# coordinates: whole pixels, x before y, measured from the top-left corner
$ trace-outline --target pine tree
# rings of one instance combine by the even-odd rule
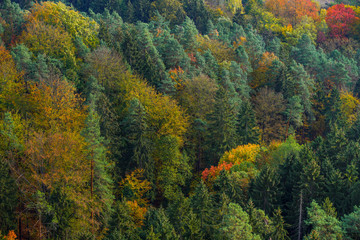
[[[192,19],[194,22],[197,28],[201,33],[205,34],[207,31],[207,24],[211,17],[210,16],[209,11],[206,7],[203,1],[199,0],[185,0],[183,3],[183,7],[188,17]]]
[[[312,226],[312,231],[305,239],[312,240],[318,239],[321,235],[321,239],[328,240],[339,239],[343,239],[343,231],[341,228],[340,221],[335,217],[328,214],[313,200],[308,210],[308,214],[309,218],[306,222],[307,224]]]
[[[286,135],[285,135],[287,139],[288,136],[290,124],[294,126],[296,128],[295,129],[303,125],[303,120],[302,120],[304,109],[304,108],[301,104],[301,100],[299,96],[296,95],[292,97],[289,100],[286,111],[287,118]]]
[[[217,79],[219,74],[219,66],[217,61],[213,55],[212,54],[210,50],[207,50],[203,55],[205,59],[206,64],[205,66],[204,73],[208,75],[209,77],[213,79]]]
[[[237,62],[232,61],[230,67],[229,71],[230,79],[234,86],[235,90],[239,96],[242,100],[248,99],[250,94],[250,90],[251,90],[247,83],[247,75],[241,67]]]
[[[294,46],[291,51],[291,55],[295,61],[296,60],[299,63],[303,65],[307,70],[312,69],[317,66],[318,63],[319,65],[319,57],[315,47],[311,41],[310,37],[306,34],[304,34],[299,40],[295,48]]]
[[[251,200],[250,200],[248,205],[245,209],[249,216],[249,222],[252,227],[253,233],[260,236],[262,240],[263,239],[266,239],[274,230],[272,220],[267,216],[263,210],[255,208]]]
[[[355,206],[353,212],[349,214],[344,216],[342,219],[341,224],[344,231],[344,239],[359,239],[360,233],[360,207]]]
[[[189,198],[182,197],[176,201],[170,203],[166,210],[167,214],[177,233],[182,237],[186,239],[197,239],[201,240],[204,239],[204,233],[202,232],[200,220],[194,212],[190,205],[191,203]]]
[[[186,18],[182,25],[181,24],[182,30],[183,30],[180,38],[180,42],[186,51],[190,52],[194,52],[197,51],[199,43],[198,42],[196,38],[199,33],[193,21],[188,17],[186,17]]]
[[[112,216],[109,225],[109,230],[107,234],[107,239],[112,240],[116,240],[120,239],[122,240],[129,239],[140,240],[140,231],[132,214],[131,209],[125,200],[115,202],[113,209]]]

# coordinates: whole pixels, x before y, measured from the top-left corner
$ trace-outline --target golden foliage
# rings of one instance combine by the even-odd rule
[[[63,62],[65,66],[70,68],[76,65],[75,56],[75,47],[72,41],[71,35],[58,26],[54,26],[46,24],[41,21],[35,20],[26,25],[26,29],[23,33],[21,39],[24,44],[34,53],[40,53],[45,54],[48,56],[54,57],[59,59]]]
[[[248,144],[246,145],[241,145],[236,148],[224,153],[219,163],[224,163],[224,162],[228,163],[239,164],[243,162],[255,162],[256,158],[260,151],[260,145],[254,144]]]
[[[342,92],[340,95],[341,105],[340,110],[341,108],[341,111],[345,117],[346,120],[349,125],[352,125],[355,121],[356,120],[360,102],[360,100],[354,96],[353,95],[351,92]]]
[[[207,35],[203,36],[198,34],[197,38],[198,43],[199,42],[200,47],[199,51],[201,52],[205,52],[206,50],[210,50],[219,63],[223,62],[224,61],[236,61],[235,54],[232,48],[219,41],[214,39],[210,39]]]
[[[279,59],[274,53],[270,52],[265,52],[261,57],[260,61],[258,62],[257,67],[253,73],[252,74],[253,78],[250,84],[251,87],[253,88],[257,88],[262,86],[266,84],[268,79],[267,77],[267,73],[269,69],[273,62],[274,61]]]
[[[21,104],[22,86],[21,80],[22,74],[17,71],[12,57],[8,51],[2,46],[0,46],[0,113],[13,110],[13,107],[16,103]]]
[[[132,201],[128,201],[126,202],[129,207],[130,207],[131,213],[130,213],[134,220],[136,225],[139,227],[141,227],[143,224],[143,220],[145,219],[145,215],[147,211],[147,208],[145,207],[141,207],[136,200]]]
[[[51,25],[55,27],[60,28],[64,31],[68,32],[73,38],[78,37],[82,38],[83,42],[90,47],[96,47],[99,43],[98,35],[99,25],[93,20],[87,17],[85,17],[78,12],[67,6],[61,2],[56,3],[49,1],[40,4],[38,3],[34,4],[30,11],[29,16],[28,14],[27,19],[30,24],[36,22],[41,21],[46,24]]]
[[[86,109],[81,104],[85,101],[75,92],[75,88],[67,81],[59,78],[59,76],[53,75],[47,79],[42,81],[38,84],[31,84],[29,87],[29,94],[28,98],[34,109],[32,113],[34,128],[46,130],[52,129],[54,131],[63,130],[67,131],[71,130],[76,131],[80,131],[84,125],[84,123],[86,116]]]
[[[137,206],[138,205],[143,206],[147,206],[148,204],[148,200],[144,198],[144,195],[151,189],[150,182],[145,179],[144,178],[144,169],[136,169],[125,177],[120,183],[120,188],[124,189],[125,187],[132,191]]]
[[[124,65],[120,57],[110,53],[110,51],[106,49],[100,49],[95,51],[89,60],[91,64],[93,72],[92,73],[105,88],[114,89],[122,94],[117,97],[125,102],[130,102],[133,98],[137,98],[144,107],[147,117],[147,123],[150,128],[154,130],[156,134],[149,136],[153,139],[166,135],[172,135],[178,137],[182,140],[188,126],[188,118],[185,113],[177,104],[177,102],[170,98],[159,93],[152,87],[148,85],[146,81],[142,80],[140,77],[133,75],[124,68]]]

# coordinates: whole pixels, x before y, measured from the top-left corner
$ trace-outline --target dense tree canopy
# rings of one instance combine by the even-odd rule
[[[0,239],[109,239],[207,239],[360,239],[359,221],[360,193],[360,114],[359,110],[360,70],[360,3],[354,0],[334,1],[324,5],[312,0],[183,0],[111,0],[107,1],[71,0],[52,1],[4,0],[0,2]]]

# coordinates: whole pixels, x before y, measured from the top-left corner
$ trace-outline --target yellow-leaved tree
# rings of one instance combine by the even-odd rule
[[[224,162],[228,163],[239,164],[243,162],[249,162],[254,163],[258,154],[260,153],[260,145],[256,144],[249,144],[245,145],[241,145],[236,148],[224,153],[224,154],[220,160],[220,163],[224,163]]]
[[[355,121],[357,117],[358,112],[360,103],[360,100],[354,96],[353,95],[351,92],[342,92],[340,95],[341,105],[340,109],[343,114],[344,117],[345,115],[346,122],[350,125],[352,125]]]
[[[56,2],[46,1],[48,2],[38,3],[34,4],[30,11],[29,15],[27,17],[28,24],[35,24],[39,21],[41,21],[48,25],[51,25],[55,27],[58,27],[67,32],[72,36],[72,38],[78,37],[82,38],[83,41],[86,46],[94,48],[99,44],[98,34],[99,26],[95,21],[89,18],[82,15],[78,12],[67,6],[61,2],[55,3]]]

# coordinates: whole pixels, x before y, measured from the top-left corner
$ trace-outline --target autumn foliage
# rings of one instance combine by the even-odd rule
[[[330,29],[330,34],[334,37],[339,38],[346,37],[349,35],[351,27],[355,22],[359,20],[359,19],[356,15],[355,11],[351,8],[346,7],[344,4],[338,4],[331,7],[327,10],[326,21],[326,22]]]
[[[4,240],[16,240],[17,238],[17,236],[13,230],[11,230],[7,235],[2,238]]]
[[[223,156],[220,161],[220,163],[228,163],[239,164],[243,162],[250,162],[254,163],[258,154],[260,151],[260,146],[256,144],[248,144],[246,145],[241,145],[234,149],[228,152],[225,152]]]
[[[17,71],[15,64],[12,57],[9,52],[2,46],[0,46],[0,104],[0,110],[6,111],[11,110],[15,103],[19,103],[20,99],[19,93],[21,93],[21,80],[22,74]]]
[[[233,165],[233,163],[227,163],[223,162],[225,163],[220,164],[217,166],[211,166],[210,168],[206,168],[202,173],[202,178],[204,181],[208,181],[211,182],[215,180],[218,175],[219,175],[222,170],[229,171]]]
[[[265,3],[266,8],[271,12],[275,14],[275,16],[286,19],[290,24],[294,25],[298,24],[304,16],[308,16],[312,18],[316,21],[320,20],[319,19],[319,10],[320,10],[319,6],[315,1],[307,0],[267,0]]]

